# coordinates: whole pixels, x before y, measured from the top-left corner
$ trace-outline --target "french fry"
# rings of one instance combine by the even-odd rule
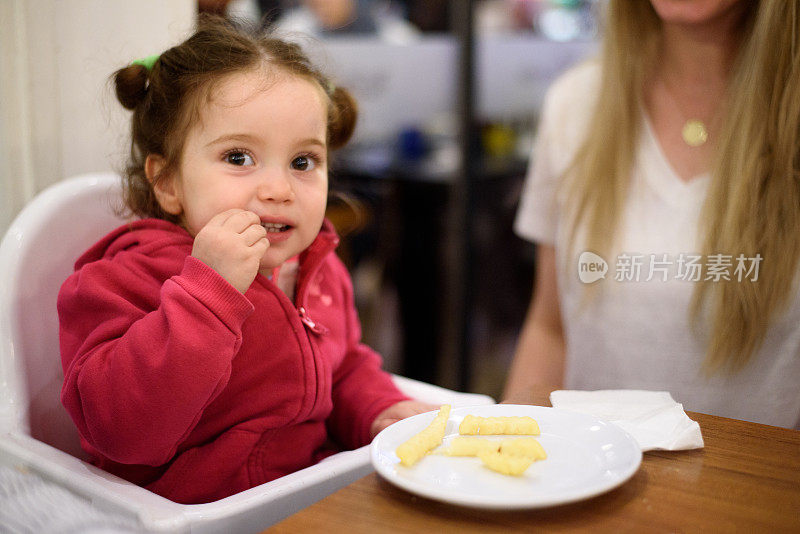
[[[483,417],[470,415],[466,415],[459,426],[459,433],[463,435],[540,435],[540,430],[538,424],[533,418],[526,416],[490,417]]]
[[[499,447],[499,452],[504,455],[528,457],[534,460],[542,460],[548,458],[545,450],[537,440],[533,438],[516,438],[514,439],[507,439],[500,442]]]
[[[396,454],[400,460],[402,465],[408,466],[412,466],[430,451],[438,446],[442,443],[451,407],[450,405],[443,405],[434,419],[426,428],[397,447]]]
[[[495,441],[483,438],[470,436],[460,436],[452,439],[448,447],[442,449],[440,453],[447,456],[479,456],[479,452],[498,452],[504,455],[529,457],[534,460],[546,459],[547,455],[540,443],[534,438],[513,438],[500,441]]]
[[[516,456],[499,452],[485,451],[481,451],[478,456],[486,467],[502,474],[516,476],[521,476],[533,462],[533,458],[522,456]]]
[[[514,476],[522,475],[534,461],[548,458],[540,443],[535,438],[515,438],[499,441],[472,436],[477,435],[539,435],[540,431],[537,422],[529,417],[483,417],[466,415],[459,427],[460,436],[453,438],[447,447],[437,452],[449,456],[471,456],[478,457],[486,467],[499,473]],[[426,428],[397,447],[396,453],[402,464],[410,467],[435,448],[442,444],[447,421],[450,413],[450,405],[443,405],[434,419]]]
[[[500,450],[500,442],[471,436],[460,436],[452,439],[448,447],[441,450],[442,454],[449,456],[478,456],[478,453],[485,450],[496,452]]]

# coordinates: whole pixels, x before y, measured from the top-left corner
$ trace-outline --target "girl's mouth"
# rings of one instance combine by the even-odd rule
[[[284,232],[292,228],[290,225],[279,223],[262,223],[262,226],[266,229],[267,233],[277,233]]]

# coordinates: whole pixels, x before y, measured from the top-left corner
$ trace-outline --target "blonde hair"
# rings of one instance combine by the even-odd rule
[[[788,304],[800,258],[800,39],[797,28],[798,0],[764,0],[751,6],[728,88],[727,113],[718,138],[707,199],[702,210],[698,236],[704,253],[763,258],[757,280],[701,282],[696,285],[689,313],[695,324],[707,324],[707,351],[704,367],[708,375],[724,368],[731,372],[741,369],[762,344],[771,320]],[[601,253],[609,251],[614,243],[626,198],[636,145],[642,123],[641,106],[643,86],[656,57],[661,22],[648,0],[609,0],[601,61],[603,66],[597,106],[590,121],[586,139],[566,173],[571,230],[570,255],[579,229],[583,230],[586,248]]]

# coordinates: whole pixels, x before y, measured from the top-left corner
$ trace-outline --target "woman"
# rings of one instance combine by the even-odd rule
[[[546,97],[535,155],[516,221],[517,232],[538,244],[538,263],[534,293],[505,392],[506,399],[522,398],[536,385],[586,389],[668,389],[687,409],[788,427],[799,427],[800,413],[800,295],[797,290],[800,249],[800,10],[797,1],[747,0],[609,0],[602,58],[598,62],[581,65],[556,82]]]

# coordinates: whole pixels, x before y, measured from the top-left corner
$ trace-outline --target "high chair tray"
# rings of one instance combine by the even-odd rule
[[[258,532],[371,472],[368,447],[342,452],[318,464],[218,501],[206,504],[192,505],[178,504],[103,471],[72,456],[23,434],[9,433],[0,438],[0,523],[37,526],[74,524],[78,520],[81,527],[103,528],[105,532]],[[25,506],[20,506],[10,500],[25,492]],[[80,528],[75,532],[89,529]]]
[[[183,505],[169,500],[99,469],[69,454],[33,438],[23,428],[11,430],[0,436],[0,470],[5,469],[12,480],[10,491],[19,490],[19,485],[35,487],[38,494],[34,493],[24,508],[7,506],[11,511],[4,510],[5,499],[2,477],[0,477],[0,524],[5,524],[3,513],[10,513],[9,519],[17,522],[50,520],[59,525],[77,517],[68,510],[83,509],[81,517],[100,522],[104,532],[237,533],[259,532],[332,493],[372,472],[369,446],[338,453],[317,464],[278,479],[215,502],[196,505]],[[485,405],[495,403],[491,397],[480,394],[457,392],[393,374],[393,381],[402,391],[413,398],[432,403],[449,403],[455,406]],[[53,498],[73,506],[59,506],[47,498]],[[74,532],[86,532],[89,528],[73,528]],[[39,528],[26,531],[45,531]],[[47,517],[40,516],[46,510]]]

